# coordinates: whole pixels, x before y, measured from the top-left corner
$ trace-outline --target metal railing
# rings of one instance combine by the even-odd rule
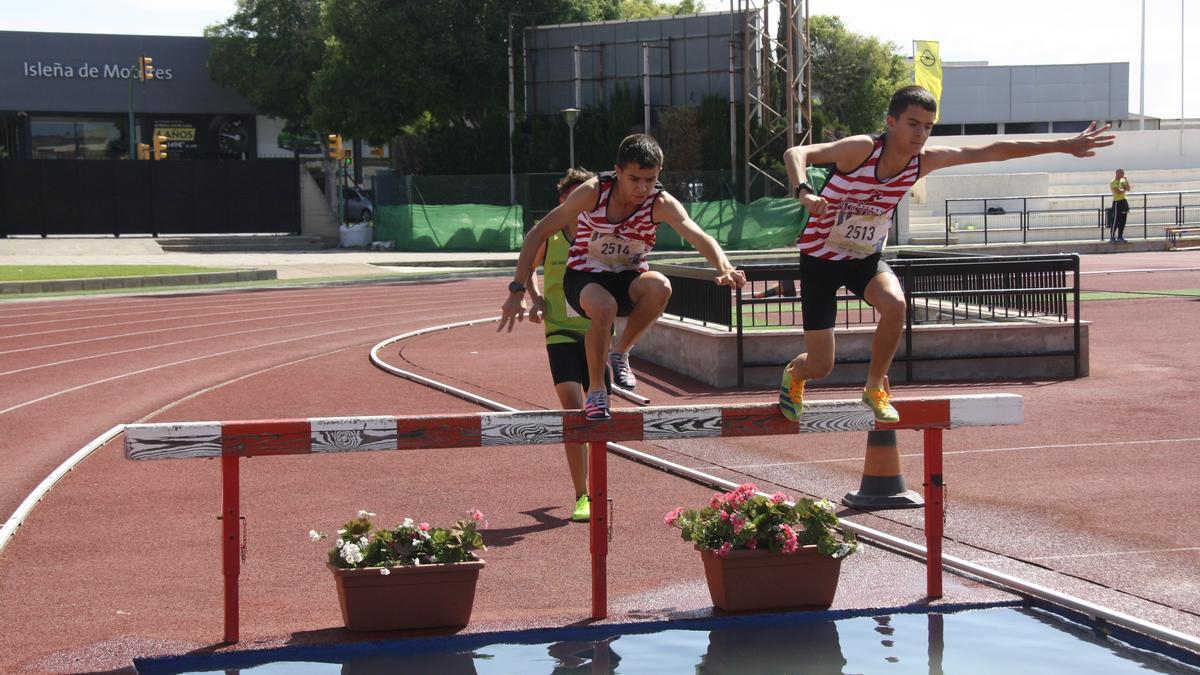
[[[1021,243],[1027,243],[1031,233],[1095,228],[1101,241],[1106,240],[1105,229],[1109,220],[1108,211],[1112,204],[1111,194],[1077,194],[945,199],[945,244],[949,246],[951,235],[982,232],[984,245],[995,235],[1006,232],[1019,232]],[[1200,190],[1133,193],[1127,197],[1130,208],[1126,225],[1127,230],[1141,226],[1143,239],[1150,239],[1152,227],[1156,229],[1200,224]],[[1051,208],[1051,201],[1066,204],[1059,208]]]
[[[894,360],[905,364],[906,379],[913,380],[913,363],[946,360],[1072,356],[1075,378],[1082,373],[1078,254],[1018,256],[905,258],[888,261],[904,289],[907,309],[903,348]],[[746,330],[802,326],[802,305],[799,295],[799,263],[744,264],[738,267],[747,274],[748,286],[735,292],[712,283],[713,271],[706,268],[659,264],[654,266],[672,282],[673,292],[666,314],[736,332],[738,385],[744,386],[744,370],[749,367],[781,366],[785,363],[745,363],[744,346]],[[1072,349],[1014,353],[914,354],[913,328],[922,325],[1019,321],[1034,319],[1073,323]],[[875,325],[875,310],[851,294],[839,294],[838,326]],[[837,364],[864,363],[866,359],[840,358]]]

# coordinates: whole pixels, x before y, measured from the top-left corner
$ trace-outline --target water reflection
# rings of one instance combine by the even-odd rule
[[[696,667],[696,675],[749,675],[775,673],[802,673],[814,675],[840,675],[847,662],[841,650],[837,624],[832,621],[774,626],[760,625],[712,630],[709,634],[708,649]]]
[[[613,636],[599,641],[566,641],[550,644],[547,650],[549,655],[556,661],[550,675],[610,675],[617,672],[616,668],[620,661],[620,657],[612,648],[610,644],[620,636]]]

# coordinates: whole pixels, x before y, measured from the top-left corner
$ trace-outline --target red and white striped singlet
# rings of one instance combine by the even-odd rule
[[[886,181],[879,180],[876,169],[884,146],[884,135],[880,135],[875,141],[871,154],[860,166],[846,174],[835,169],[819,195],[827,201],[828,207],[824,214],[810,219],[797,244],[802,254],[828,260],[861,259],[881,250],[885,243],[890,217],[899,202],[917,180],[920,168],[919,155],[913,157],[902,171]]]
[[[610,223],[607,214],[611,194],[616,185],[615,172],[599,173],[599,193],[596,205],[592,211],[582,213],[578,216],[575,236],[569,251],[567,269],[589,272],[617,272],[637,269],[641,273],[649,270],[647,255],[656,243],[656,225],[652,217],[653,206],[658,194],[664,190],[661,184],[656,184],[648,196],[628,218],[618,223]]]

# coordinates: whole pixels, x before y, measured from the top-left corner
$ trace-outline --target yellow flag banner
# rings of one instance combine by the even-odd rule
[[[940,102],[942,87],[942,63],[939,52],[939,43],[935,41],[919,41],[915,42],[914,66],[915,70],[915,83],[920,86],[930,91],[938,102],[939,111],[935,118],[935,123],[940,117]]]

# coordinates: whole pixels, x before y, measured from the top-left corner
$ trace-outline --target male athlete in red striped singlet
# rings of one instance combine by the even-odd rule
[[[784,153],[785,165],[796,196],[812,216],[798,243],[801,255],[800,274],[805,353],[798,355],[784,370],[780,391],[780,409],[789,420],[799,420],[805,381],[826,376],[834,365],[837,290],[842,286],[873,306],[879,316],[863,398],[880,421],[897,421],[899,417],[885,388],[885,378],[903,333],[906,308],[902,286],[882,258],[892,214],[897,204],[918,179],[940,168],[1060,152],[1084,158],[1095,154],[1095,149],[1113,144],[1114,135],[1103,135],[1109,127],[1097,128],[1095,122],[1074,138],[1039,141],[1000,141],[977,147],[924,147],[933,125],[938,104],[930,92],[918,86],[907,86],[893,94],[886,117],[886,132],[877,138],[865,135],[847,137],[834,142],[792,147]],[[836,169],[818,193],[803,181],[808,164],[833,164]]]
[[[537,251],[552,234],[564,230],[571,245],[562,287],[568,303],[578,314],[592,320],[584,341],[588,364],[589,386],[583,410],[588,419],[610,419],[604,373],[611,363],[614,383],[629,390],[636,384],[628,365],[628,353],[638,339],[662,313],[671,295],[671,285],[664,275],[649,270],[648,255],[654,245],[658,223],[666,222],[709,261],[718,273],[714,280],[718,285],[744,286],[745,274],[734,269],[717,242],[692,220],[680,202],[664,190],[658,181],[664,160],[658,143],[645,133],[627,136],[619,146],[615,170],[589,180],[571,192],[567,199],[533,227],[524,240],[514,280],[509,285],[509,296],[503,305],[500,327],[511,330],[515,320],[523,320],[525,286]],[[628,316],[626,326],[609,351],[613,324],[617,316]]]

